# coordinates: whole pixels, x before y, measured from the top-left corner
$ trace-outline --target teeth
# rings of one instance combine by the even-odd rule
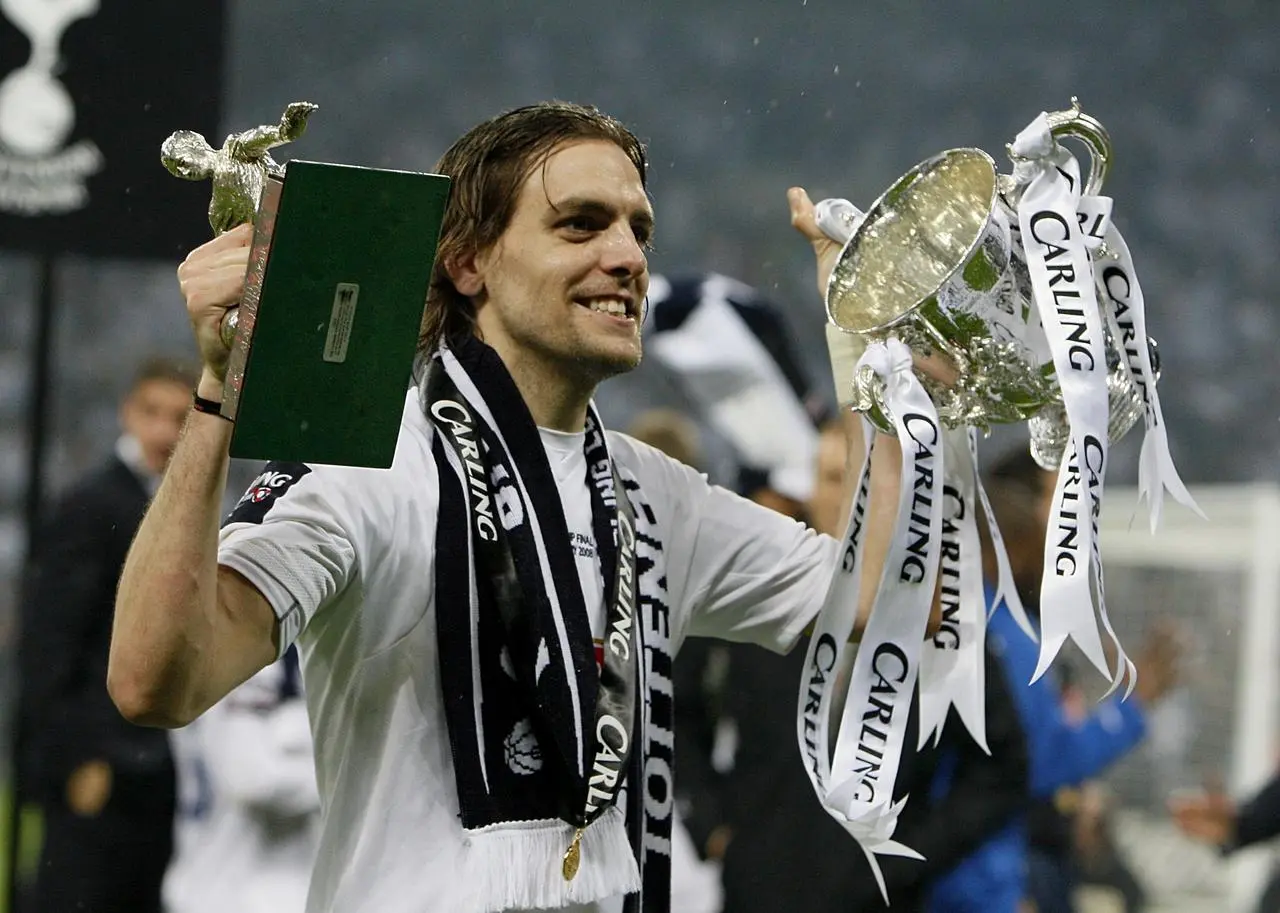
[[[617,316],[625,316],[627,312],[627,307],[624,303],[615,299],[593,299],[585,303],[590,310],[606,313]]]

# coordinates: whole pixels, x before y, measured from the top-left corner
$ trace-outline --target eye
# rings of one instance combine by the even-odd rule
[[[605,226],[600,218],[584,213],[580,213],[565,217],[557,223],[557,228],[565,231],[570,234],[584,237],[602,230]]]
[[[633,234],[638,244],[647,251],[651,251],[654,249],[653,240],[653,226],[647,223],[634,223],[632,227]]]

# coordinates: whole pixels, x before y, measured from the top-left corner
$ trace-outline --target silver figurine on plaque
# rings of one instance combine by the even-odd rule
[[[255,221],[264,195],[273,181],[277,183],[284,178],[284,168],[269,155],[271,149],[299,139],[305,131],[308,119],[318,106],[309,102],[295,102],[288,105],[277,124],[259,126],[227,137],[220,149],[213,149],[202,134],[188,130],[180,130],[169,136],[161,146],[162,164],[175,176],[189,180],[212,180],[212,192],[208,215],[210,226],[216,236],[242,224]],[[241,308],[231,308],[221,324],[221,339],[230,348],[234,346]],[[251,262],[250,273],[255,269]]]

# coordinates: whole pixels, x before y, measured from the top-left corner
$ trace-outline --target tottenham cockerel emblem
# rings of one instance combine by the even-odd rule
[[[541,751],[529,719],[525,718],[516,723],[511,732],[504,740],[504,755],[508,766],[513,773],[520,775],[530,775],[537,772],[542,766]]]
[[[84,208],[89,203],[88,178],[103,168],[103,156],[97,145],[86,137],[66,146],[76,124],[76,106],[72,95],[59,79],[69,66],[60,49],[64,34],[74,22],[97,14],[100,0],[0,0],[0,17],[9,21],[29,41],[30,53],[26,63],[0,78],[0,211],[27,216],[67,213]]]

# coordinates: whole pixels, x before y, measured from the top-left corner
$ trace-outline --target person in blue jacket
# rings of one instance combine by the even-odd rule
[[[1135,662],[1139,669],[1135,692],[1125,701],[1119,693],[1099,703],[1085,719],[1073,719],[1067,712],[1053,670],[1032,684],[1040,647],[1019,626],[1003,601],[991,614],[987,634],[990,655],[998,656],[1022,721],[1029,760],[1029,806],[1051,804],[1060,791],[1076,787],[1099,774],[1138,745],[1145,736],[1148,710],[1175,684],[1179,651],[1173,631],[1163,627],[1153,630]],[[1029,847],[1026,820],[1021,816],[932,885],[929,913],[1015,913],[1029,899],[1039,913],[1068,913],[1073,882],[1068,858],[1046,858]],[[1043,556],[1045,528],[1054,477],[1038,467],[1028,452],[1022,449],[994,463],[984,482],[1003,536],[1021,598],[1034,622]],[[984,529],[984,569],[989,582],[996,577],[995,559]],[[934,794],[944,794],[950,785],[944,768],[933,781]],[[990,604],[994,590],[989,584],[986,596]]]

